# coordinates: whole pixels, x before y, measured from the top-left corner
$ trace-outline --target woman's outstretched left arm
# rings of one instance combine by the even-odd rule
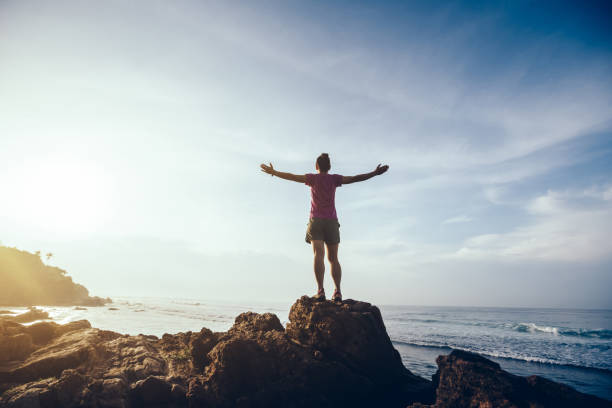
[[[301,183],[305,183],[306,179],[305,175],[297,175],[290,173],[284,172],[280,172],[274,169],[271,162],[269,165],[261,164],[260,166],[262,171],[272,176],[276,176],[283,179],[297,182]]]

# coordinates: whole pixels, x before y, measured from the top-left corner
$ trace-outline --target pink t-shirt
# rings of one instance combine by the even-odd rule
[[[334,174],[319,173],[315,174],[310,173],[306,175],[306,180],[305,184],[311,187],[311,205],[310,218],[320,218],[337,219],[337,216],[335,206],[335,192],[336,188],[342,185],[342,175]]]

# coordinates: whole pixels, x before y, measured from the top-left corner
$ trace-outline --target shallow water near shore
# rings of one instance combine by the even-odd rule
[[[502,368],[512,373],[525,376],[535,374],[572,386],[578,390],[612,400],[612,310],[602,310],[436,307],[408,306],[380,306],[388,332],[405,365],[415,374],[428,378],[437,370],[435,360],[438,355],[447,354],[454,348],[477,352],[500,364]],[[199,331],[203,326],[215,331],[225,331],[232,325],[235,317],[244,311],[267,312],[275,313],[285,326],[287,322],[290,304],[274,303],[212,301],[188,299],[119,297],[106,306],[81,308],[67,307],[39,307],[49,313],[51,319],[61,324],[86,318],[94,327],[130,334],[152,334],[157,336],[184,331]],[[7,308],[21,313],[26,308]]]
[[[591,310],[520,308],[434,307],[406,306],[383,306],[381,309],[389,335],[407,367],[416,374],[425,377],[431,376],[436,370],[435,358],[441,354],[448,354],[453,348],[476,352],[500,364],[503,369],[521,376],[538,375],[572,386],[578,390],[612,400],[612,310]]]

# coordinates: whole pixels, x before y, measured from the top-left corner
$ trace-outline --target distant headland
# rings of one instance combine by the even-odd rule
[[[94,296],[90,296],[87,288],[80,284],[73,282],[71,277],[66,275],[66,271],[58,267],[46,265],[42,260],[40,252],[32,253],[14,248],[0,246],[0,306],[22,306],[43,305],[66,306],[101,306],[112,301],[111,299]],[[48,258],[53,255],[47,254]]]

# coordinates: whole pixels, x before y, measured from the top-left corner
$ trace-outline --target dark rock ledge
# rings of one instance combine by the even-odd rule
[[[570,407],[610,407],[611,403],[539,377],[518,377],[501,370],[498,365],[477,355],[457,351],[438,358],[439,369],[432,382],[416,376],[403,366],[399,354],[392,346],[378,308],[367,303],[348,300],[342,303],[316,302],[305,296],[292,306],[286,330],[274,314],[241,313],[227,332],[214,333],[205,328],[196,333],[165,334],[161,339],[154,336],[130,336],[92,328],[86,320],[63,325],[47,322],[24,326],[14,321],[0,320],[0,407],[344,407]]]

